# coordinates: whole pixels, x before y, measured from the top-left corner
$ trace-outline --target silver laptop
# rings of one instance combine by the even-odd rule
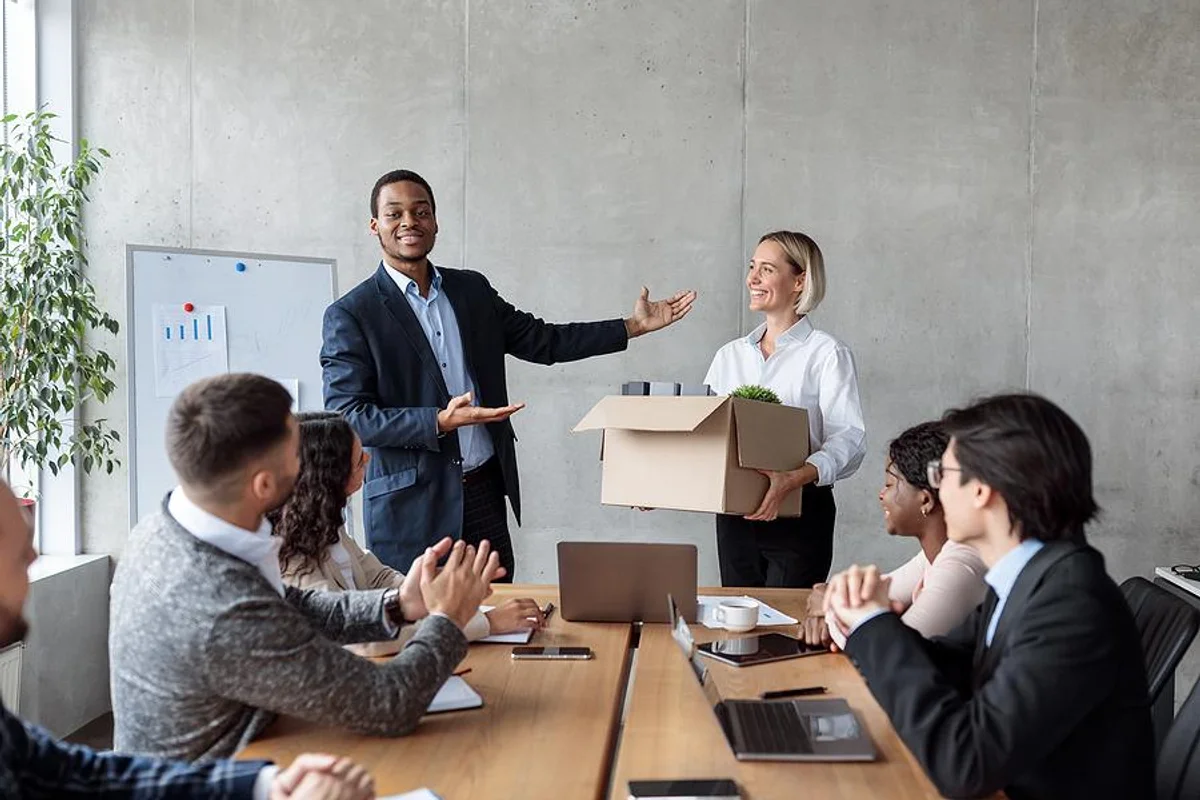
[[[684,620],[695,621],[697,612],[697,550],[695,545],[597,542],[558,542],[557,550],[561,608],[563,618],[569,621],[666,623],[669,616],[662,599],[669,595],[679,598],[679,609]]]
[[[679,613],[673,598],[669,596],[668,601],[672,634],[700,685],[736,758],[745,761],[874,761],[877,753],[865,725],[844,699],[724,700],[708,672],[707,666],[697,653],[691,630]]]

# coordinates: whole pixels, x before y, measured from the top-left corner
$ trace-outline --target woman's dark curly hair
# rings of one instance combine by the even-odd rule
[[[300,575],[316,569],[328,547],[338,542],[347,497],[345,488],[352,469],[351,459],[356,434],[342,416],[334,412],[319,411],[298,413],[300,449],[300,471],[292,495],[282,507],[267,514],[275,534],[283,539],[278,558],[285,569],[294,560],[301,564]]]
[[[916,425],[906,430],[889,443],[888,455],[897,472],[915,489],[928,491],[932,497],[935,509],[939,503],[938,492],[929,483],[927,475],[927,464],[931,461],[941,458],[949,443],[950,436],[940,421],[931,421]]]

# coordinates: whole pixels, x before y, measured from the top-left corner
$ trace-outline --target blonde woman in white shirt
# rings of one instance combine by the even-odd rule
[[[369,550],[363,550],[347,533],[341,519],[348,498],[363,486],[365,467],[370,457],[346,419],[332,411],[298,413],[300,440],[300,471],[294,490],[285,505],[268,515],[274,534],[282,539],[278,557],[284,582],[297,588],[335,591],[393,588],[405,592],[405,575],[381,563]],[[510,599],[491,611],[477,613],[463,632],[472,641],[493,634],[540,626],[543,614],[533,599]],[[405,626],[397,640],[348,647],[362,655],[380,656],[394,654],[406,643],[412,626]],[[419,573],[416,563],[410,569],[410,574]]]
[[[987,569],[975,548],[948,540],[946,524],[936,490],[927,479],[927,464],[942,457],[950,438],[940,422],[926,422],[908,429],[889,444],[884,486],[878,495],[888,535],[911,537],[918,540],[921,550],[909,560],[886,575],[890,580],[889,597],[904,623],[927,638],[946,634],[959,625],[984,599],[987,589],[984,577]],[[808,616],[804,622],[803,638],[813,643],[844,645],[844,635],[824,614],[824,584],[819,584],[808,600]]]
[[[808,412],[811,453],[804,465],[793,471],[765,473],[771,482],[758,510],[745,517],[719,514],[715,523],[722,583],[727,586],[773,586],[806,588],[826,579],[831,563],[836,509],[832,489],[833,484],[856,473],[865,453],[865,432],[853,356],[848,346],[830,334],[813,327],[809,317],[824,297],[826,280],[822,254],[815,241],[801,232],[779,231],[762,236],[751,259],[746,280],[750,310],[761,313],[765,319],[751,334],[728,343],[716,353],[705,380],[717,394],[727,394],[742,385],[761,385],[774,391],[785,405],[804,408]],[[799,518],[778,518],[778,510],[782,500],[794,491],[802,491],[802,512]]]

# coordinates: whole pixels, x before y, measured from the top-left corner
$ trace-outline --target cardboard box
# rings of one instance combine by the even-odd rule
[[[809,454],[808,415],[803,409],[724,396],[710,397],[658,397],[610,396],[599,401],[575,427],[574,432],[602,430],[602,504],[746,515],[758,509],[769,482],[757,469],[782,471],[800,468]],[[780,507],[780,516],[799,516],[801,491],[791,493]]]

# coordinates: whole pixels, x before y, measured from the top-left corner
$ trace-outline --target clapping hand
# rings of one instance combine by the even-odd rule
[[[375,797],[374,780],[366,769],[347,758],[321,754],[301,754],[285,769],[281,769],[276,775],[270,786],[269,800],[370,800]]]
[[[889,600],[890,578],[882,575],[874,564],[864,567],[853,565],[846,570],[834,576],[829,580],[825,593],[824,610],[830,612],[842,631],[847,634],[866,618],[880,611],[889,611],[897,609]]]

